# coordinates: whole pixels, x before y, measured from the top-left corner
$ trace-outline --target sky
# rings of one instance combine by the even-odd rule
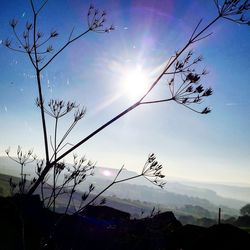
[[[98,165],[113,168],[120,168],[123,164],[127,169],[140,172],[149,153],[155,153],[159,162],[163,163],[166,179],[173,177],[190,180],[212,182],[246,184],[250,186],[250,55],[250,37],[249,26],[243,26],[221,19],[209,31],[212,35],[191,47],[197,56],[202,55],[204,59],[201,64],[210,72],[204,79],[204,85],[213,88],[214,94],[197,108],[208,106],[213,110],[207,115],[200,115],[174,102],[140,106],[109,126],[76,150],[77,155],[84,155]],[[85,118],[79,122],[68,139],[69,143],[74,144],[135,102],[138,84],[149,86],[154,81],[169,58],[184,46],[198,22],[202,18],[201,28],[206,26],[217,14],[213,1],[177,0],[138,0],[134,1],[122,0],[97,0],[92,2],[96,8],[107,11],[107,25],[113,24],[115,28],[113,32],[102,34],[92,32],[73,43],[42,72],[42,85],[46,103],[52,98],[74,101],[87,109]],[[19,144],[24,150],[33,149],[40,159],[44,157],[43,141],[39,111],[35,104],[35,100],[38,95],[34,69],[25,54],[13,52],[3,46],[3,41],[7,38],[15,40],[8,22],[13,18],[19,19],[17,29],[22,34],[26,21],[33,20],[29,1],[13,1],[1,0],[0,8],[0,155],[5,155],[5,149],[10,147],[13,154]],[[73,27],[76,35],[87,29],[87,13],[90,2],[77,0],[52,0],[47,3],[38,20],[39,31],[45,34],[57,29],[59,36],[53,43],[55,51],[67,40]],[[169,94],[166,77],[156,87],[152,95],[156,98],[166,98]],[[62,134],[69,124],[70,117],[60,121],[59,128]],[[47,117],[49,135],[52,134],[53,120]],[[140,72],[140,78],[130,78]],[[69,155],[65,161],[71,161],[73,155]],[[42,2],[35,0],[36,5]]]

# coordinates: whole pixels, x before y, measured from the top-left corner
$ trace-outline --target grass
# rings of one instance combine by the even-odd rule
[[[249,233],[250,233],[250,227],[240,227],[240,229],[241,229]]]
[[[10,191],[9,180],[10,176],[4,175],[5,174],[0,174],[0,196],[8,196],[10,195]],[[12,177],[14,181],[17,181],[18,178],[14,177]]]

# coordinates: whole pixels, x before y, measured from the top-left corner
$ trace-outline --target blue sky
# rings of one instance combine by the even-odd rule
[[[78,149],[77,153],[97,162],[97,165],[118,168],[124,164],[127,169],[140,171],[149,153],[154,152],[165,167],[165,175],[200,181],[246,183],[250,185],[250,74],[250,37],[249,26],[242,26],[226,21],[220,21],[212,27],[213,35],[193,46],[195,54],[204,56],[202,64],[209,72],[204,81],[205,85],[213,88],[215,94],[208,98],[204,104],[212,108],[212,113],[205,115],[199,115],[173,102],[141,106],[113,124]],[[77,126],[68,141],[73,144],[84,137],[133,103],[131,95],[125,91],[124,73],[140,66],[150,84],[155,78],[159,68],[172,55],[185,44],[193,29],[202,17],[204,25],[217,14],[212,1],[171,0],[153,1],[98,0],[91,2],[97,7],[108,12],[107,23],[115,25],[115,31],[108,34],[89,33],[66,49],[43,73],[43,87],[46,100],[57,98],[74,101],[87,107],[87,115]],[[25,149],[33,148],[39,157],[44,157],[39,112],[34,103],[37,96],[37,90],[33,69],[25,55],[10,51],[0,44],[0,122],[0,155],[4,155],[4,151],[9,145],[14,151],[19,144]],[[40,30],[45,33],[55,29],[61,34],[55,43],[55,48],[66,41],[73,26],[76,34],[87,29],[86,15],[90,2],[77,0],[54,0],[48,2],[39,19]],[[20,27],[24,26],[27,20],[31,20],[29,1],[10,1],[2,0],[0,6],[0,40],[13,37],[8,22],[14,17],[18,19]],[[167,81],[162,81],[153,93],[158,97],[168,95]],[[60,129],[67,128],[67,119],[60,124]],[[52,121],[48,118],[48,127]]]

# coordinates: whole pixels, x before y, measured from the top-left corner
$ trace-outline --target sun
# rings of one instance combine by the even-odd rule
[[[121,78],[123,90],[128,97],[132,99],[134,99],[142,97],[146,92],[148,88],[148,78],[146,72],[144,71],[143,70],[141,66],[136,66],[135,68],[131,68],[125,69],[124,70],[122,73]]]

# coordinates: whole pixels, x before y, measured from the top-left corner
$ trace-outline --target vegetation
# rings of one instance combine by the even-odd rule
[[[51,44],[60,35],[56,30],[42,32],[39,28],[38,19],[49,0],[42,1],[40,5],[35,5],[33,0],[29,0],[32,11],[32,21],[26,23],[24,30],[19,31],[17,19],[11,19],[10,25],[15,38],[14,42],[9,39],[5,40],[4,44],[8,49],[25,54],[29,59],[35,71],[38,94],[36,104],[40,111],[41,118],[45,158],[44,160],[37,160],[37,156],[30,150],[25,154],[19,146],[15,157],[10,153],[10,149],[6,149],[6,154],[21,167],[20,181],[17,185],[11,178],[9,182],[12,194],[17,190],[19,195],[13,197],[13,202],[8,199],[0,201],[13,209],[17,223],[22,229],[22,249],[46,248],[55,249],[70,249],[72,244],[77,244],[76,249],[80,249],[82,242],[79,238],[74,242],[75,236],[67,230],[73,227],[77,229],[77,233],[84,231],[85,245],[87,239],[86,235],[90,237],[86,220],[80,225],[80,219],[84,214],[85,210],[99,198],[107,189],[116,184],[140,177],[144,177],[157,186],[163,188],[165,184],[163,180],[162,165],[158,163],[154,154],[150,154],[139,174],[123,179],[119,179],[123,166],[118,172],[114,179],[109,185],[92,198],[91,194],[95,188],[93,184],[89,185],[88,190],[82,194],[81,203],[72,216],[68,216],[69,208],[72,203],[78,186],[85,181],[87,177],[94,174],[95,163],[89,161],[84,157],[73,156],[73,165],[68,165],[62,161],[65,157],[113,123],[133,110],[137,107],[162,103],[175,102],[199,114],[207,114],[211,112],[209,107],[198,108],[204,99],[212,95],[213,91],[210,87],[205,87],[200,83],[202,78],[207,74],[206,70],[198,71],[197,66],[202,60],[201,55],[195,58],[191,47],[195,44],[211,35],[210,29],[218,20],[225,19],[238,24],[249,25],[250,21],[243,15],[250,9],[250,2],[239,0],[213,0],[218,13],[211,21],[203,25],[201,19],[198,23],[184,45],[171,56],[160,74],[140,98],[136,102],[92,132],[73,146],[68,144],[67,140],[71,132],[79,121],[83,119],[86,112],[86,107],[81,108],[73,101],[56,100],[52,99],[47,101],[44,95],[41,75],[44,70],[48,68],[59,55],[74,42],[82,38],[88,33],[92,32],[101,33],[109,33],[115,29],[112,25],[106,26],[106,12],[100,12],[91,4],[87,12],[87,18],[88,28],[76,35],[73,28],[62,48],[54,48]],[[135,244],[139,250],[147,246],[145,242],[150,243],[150,249],[162,249],[165,233],[169,233],[182,227],[172,214],[162,214],[146,219],[142,222],[127,222],[128,231],[124,230],[118,231],[115,237],[125,235],[124,241],[128,241],[128,247]],[[162,99],[149,99],[151,91],[157,87],[162,79],[168,82],[169,95]],[[70,126],[59,139],[58,125],[61,119],[74,112]],[[62,215],[55,214],[56,200],[65,193],[69,194],[65,210]],[[36,176],[29,183],[23,168],[33,161],[37,161]],[[53,117],[54,122],[52,136],[48,136],[47,116]],[[36,198],[30,196],[40,188],[42,208]],[[112,239],[113,234],[106,239],[102,239],[102,234],[97,235],[107,244],[107,239]],[[14,210],[13,203],[21,211],[21,216]],[[122,249],[120,244],[116,242],[114,246],[118,249]],[[43,210],[43,207],[52,209],[52,214],[47,210]],[[36,230],[32,231],[35,227],[33,220],[37,220]],[[99,232],[94,226],[90,231]],[[197,208],[201,212],[206,214],[207,211]],[[24,224],[29,231],[24,233]],[[154,238],[145,241],[149,235]],[[102,233],[107,233],[107,227]],[[9,225],[6,220],[4,225]],[[32,238],[33,243],[28,242]],[[50,192],[44,191],[49,188]],[[189,207],[190,211],[195,208]],[[91,244],[96,242],[92,239]],[[66,150],[66,146],[71,146]],[[65,232],[60,228],[65,228]],[[99,247],[101,243],[96,243]]]
[[[16,43],[13,43],[10,39],[6,39],[4,43],[6,47],[17,52],[26,54],[34,68],[36,75],[36,81],[38,89],[38,96],[36,103],[40,110],[42,123],[44,143],[45,159],[37,164],[37,171],[38,178],[34,178],[32,183],[27,192],[30,196],[40,186],[42,189],[51,172],[53,177],[52,192],[48,204],[55,208],[55,200],[67,185],[72,186],[70,197],[71,199],[77,185],[84,181],[87,176],[93,174],[94,164],[83,157],[79,159],[75,154],[73,157],[74,165],[72,169],[66,167],[65,163],[61,161],[63,158],[117,120],[139,106],[174,101],[200,114],[208,114],[211,110],[207,107],[199,111],[194,106],[201,103],[204,99],[212,94],[212,88],[205,88],[200,82],[201,78],[207,74],[206,70],[197,73],[195,66],[202,61],[202,57],[193,58],[193,52],[189,50],[192,45],[210,36],[213,33],[207,33],[211,26],[215,24],[219,19],[224,19],[229,20],[238,24],[249,24],[249,20],[245,18],[244,13],[249,10],[250,6],[248,1],[218,1],[214,1],[217,11],[217,16],[210,22],[202,27],[202,20],[198,23],[193,32],[188,38],[186,44],[173,55],[167,63],[165,68],[142,96],[132,105],[81,140],[63,153],[60,152],[69,144],[65,141],[74,127],[85,116],[86,108],[81,109],[72,101],[66,102],[62,100],[49,100],[47,109],[45,102],[42,85],[41,73],[72,43],[81,38],[89,32],[108,33],[114,30],[113,26],[106,26],[106,12],[101,12],[91,5],[87,14],[88,28],[84,31],[74,35],[74,28],[69,35],[68,39],[62,47],[55,49],[51,44],[59,35],[58,31],[53,30],[45,37],[46,32],[41,32],[38,25],[38,18],[41,14],[48,1],[48,0],[43,1],[40,6],[35,6],[34,2],[30,0],[30,4],[33,15],[33,21],[26,23],[24,32],[18,32],[18,22],[15,18],[10,21],[10,26],[16,39]],[[155,161],[154,155],[150,155],[146,164],[151,163],[151,167],[154,167],[153,171],[144,167],[142,171],[138,176],[143,176],[147,178],[153,178],[152,182],[161,187],[163,187],[165,183],[158,181],[165,176],[161,173],[162,166]],[[155,100],[146,99],[151,91],[156,87],[164,77],[168,82],[169,92],[170,96],[168,98]],[[35,160],[31,150],[25,155],[18,146],[17,154],[18,162],[21,166],[21,181],[20,192],[23,193],[26,177],[23,172],[23,168],[29,161],[31,157]],[[73,111],[75,111],[72,123],[60,139],[58,137],[58,124],[61,119]],[[48,135],[46,121],[46,114],[54,118],[54,134],[48,140]],[[59,188],[57,184],[58,176],[62,173],[62,169],[68,171],[67,177]],[[90,186],[86,196],[92,191],[94,187]],[[10,149],[5,151],[10,158]],[[117,176],[113,184],[117,183]],[[9,183],[14,187],[16,184]],[[49,148],[50,143],[51,151]]]
[[[241,215],[250,215],[250,204],[247,204],[241,208],[240,211]]]
[[[26,23],[24,32],[17,31],[18,21],[14,18],[9,23],[17,43],[14,43],[7,38],[4,44],[9,49],[18,52],[26,54],[35,70],[38,90],[38,97],[36,100],[36,105],[40,110],[42,123],[45,153],[46,159],[37,161],[37,167],[36,171],[37,177],[33,179],[29,187],[26,186],[27,180],[24,171],[24,167],[28,164],[36,160],[36,157],[30,149],[26,154],[19,145],[17,149],[16,157],[10,156],[10,149],[6,149],[7,156],[21,166],[21,179],[18,185],[10,180],[11,192],[13,193],[18,186],[20,194],[28,193],[31,196],[40,185],[42,200],[48,208],[52,207],[55,212],[56,199],[65,192],[69,192],[69,199],[65,214],[67,213],[73,197],[74,193],[79,185],[89,176],[94,174],[94,168],[95,164],[84,157],[79,158],[75,153],[73,156],[73,166],[67,166],[66,163],[61,161],[64,157],[104,128],[113,122],[109,122],[92,133],[79,143],[75,145],[69,150],[60,155],[66,146],[70,145],[66,140],[71,132],[79,121],[83,118],[86,112],[86,108],[80,108],[75,102],[51,99],[46,106],[42,86],[42,79],[41,74],[54,60],[59,55],[72,43],[81,38],[89,32],[108,33],[114,30],[113,25],[105,27],[106,21],[106,12],[102,12],[90,5],[87,15],[88,25],[88,29],[78,34],[74,34],[74,28],[70,33],[67,42],[55,52],[51,42],[56,39],[59,35],[58,31],[52,30],[45,38],[38,26],[37,20],[48,1],[43,1],[40,6],[35,6],[34,2],[30,0],[30,3],[33,15],[33,21]],[[141,172],[137,175],[124,179],[118,178],[123,169],[123,166],[111,184],[89,202],[83,204],[95,187],[91,184],[88,191],[83,194],[82,199],[82,203],[77,212],[84,210],[85,206],[93,202],[106,190],[115,184],[125,181],[143,176],[154,184],[162,188],[165,183],[161,180],[165,177],[162,173],[162,165],[157,162],[154,154],[150,154]],[[72,122],[61,138],[59,138],[58,125],[62,118],[73,112],[74,113]],[[53,135],[48,140],[48,129],[46,123],[46,114],[54,119],[54,128]],[[48,180],[52,176],[51,194],[47,197],[44,196],[44,187],[46,182],[49,186]],[[63,182],[59,183],[61,176],[64,176]]]

